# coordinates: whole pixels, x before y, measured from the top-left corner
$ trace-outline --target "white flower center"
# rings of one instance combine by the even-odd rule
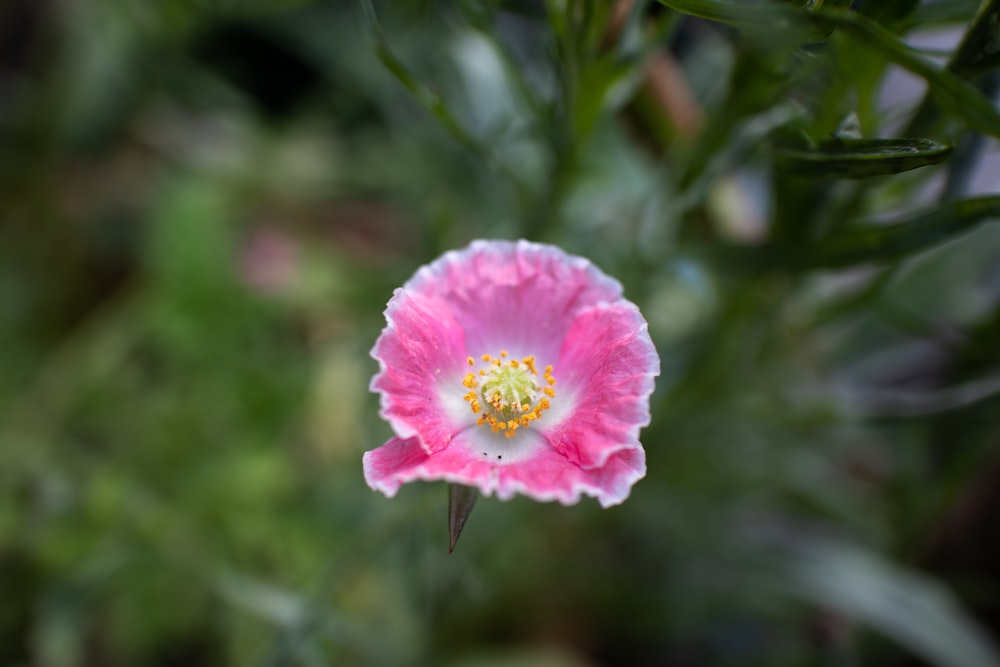
[[[512,437],[518,428],[526,427],[551,406],[550,400],[555,394],[551,365],[545,367],[542,377],[544,384],[540,383],[534,357],[529,355],[521,360],[510,358],[505,350],[501,350],[498,357],[482,354],[480,368],[466,374],[462,384],[469,390],[464,396],[474,414],[479,414],[477,425],[488,425],[493,432],[504,432],[505,436]],[[466,360],[472,368],[478,364],[472,356]]]

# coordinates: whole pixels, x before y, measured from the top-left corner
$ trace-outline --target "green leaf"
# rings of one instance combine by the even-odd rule
[[[908,220],[894,223],[861,223],[829,235],[813,243],[775,241],[758,248],[725,248],[717,259],[730,266],[751,270],[774,268],[787,270],[834,269],[866,264],[885,264],[901,260],[963,234],[988,221],[1000,218],[1000,196],[987,196],[948,202]]]
[[[448,515],[449,537],[449,553],[452,553],[466,522],[474,507],[479,494],[476,488],[454,483],[449,483],[449,506]]]
[[[859,11],[874,21],[885,27],[895,31],[906,23],[914,13],[920,4],[920,0],[881,0],[877,2],[866,2],[861,4]]]
[[[923,27],[937,25],[955,23],[966,23],[974,16],[980,4],[980,0],[939,0],[932,2],[925,2],[920,4],[911,17],[911,25]]]
[[[821,11],[801,11],[770,4],[745,4],[720,0],[659,0],[666,6],[699,17],[722,22],[750,31],[766,29],[773,35],[793,33],[796,26],[802,35],[814,36],[821,33],[839,30],[862,46],[874,49],[889,60],[926,80],[930,93],[941,108],[963,119],[974,129],[1000,138],[1000,115],[990,100],[983,96],[975,87],[954,74],[941,68],[921,55],[890,31],[870,19],[855,12],[837,9]],[[800,41],[810,41],[805,36]]]
[[[946,72],[961,80],[973,80],[1000,66],[1000,3],[996,0],[987,0],[973,18],[962,39],[946,66]],[[941,119],[940,109],[953,111],[931,86],[917,111],[912,117],[904,133],[918,136],[932,133]],[[975,127],[983,132],[993,133],[980,127]],[[987,96],[991,96],[984,87],[983,91]],[[973,87],[971,83],[966,87]]]
[[[1000,0],[990,0],[985,3],[966,33],[963,39],[948,65],[949,69],[962,78],[972,78],[997,68],[1000,64]]]
[[[826,238],[815,254],[816,265],[830,267],[841,267],[870,262],[884,263],[899,260],[937,245],[968,231],[981,224],[1000,217],[1000,196],[987,196],[945,203],[910,220],[889,224],[856,226]]]
[[[905,569],[857,547],[829,540],[802,545],[788,568],[788,583],[794,594],[863,622],[894,640],[929,663],[943,667],[998,667],[1000,660],[985,634],[965,612],[949,591],[916,571]]]
[[[420,79],[392,49],[383,31],[371,0],[360,0],[362,18],[374,41],[374,52],[382,65],[412,96],[421,105],[434,116],[443,128],[468,151],[483,158],[487,163],[501,174],[519,191],[526,191],[527,185],[518,174],[501,163],[488,144],[480,138],[472,134],[452,111],[448,104],[434,86]]]
[[[379,60],[388,72],[424,107],[436,117],[443,127],[466,148],[475,153],[483,153],[483,148],[477,139],[468,132],[454,115],[434,87],[420,80],[392,50],[382,30],[370,0],[362,0],[361,4],[363,18],[375,40],[375,52]]]
[[[787,0],[783,3],[759,1],[753,2],[734,0],[659,0],[661,4],[677,11],[704,19],[723,23],[747,31],[754,32],[768,36],[772,41],[776,39],[782,44],[791,39],[800,42],[822,41],[830,32],[824,28],[817,31],[815,27],[798,20],[795,13],[805,13],[801,9],[814,9],[822,4],[822,0]],[[793,8],[786,11],[785,6]]]
[[[580,73],[580,84],[576,102],[574,121],[574,135],[579,138],[587,137],[593,130],[607,101],[607,93],[614,85],[629,75],[633,69],[632,63],[619,61],[612,53],[587,64]]]
[[[723,23],[744,29],[753,27],[762,28],[766,27],[769,22],[768,15],[772,13],[772,7],[758,3],[718,0],[660,0],[661,4],[680,12],[704,19]]]
[[[942,108],[963,119],[975,129],[1000,138],[1000,115],[992,103],[973,86],[952,73],[942,69],[919,54],[892,33],[869,19],[854,12],[831,11],[827,12],[812,12],[807,15],[809,21],[833,29],[838,29],[855,39],[862,45],[876,49],[887,59],[927,80],[930,93]]]
[[[813,149],[803,150],[781,149],[776,154],[777,163],[780,167],[798,175],[826,178],[847,178],[856,179],[902,172],[942,162],[951,153],[951,146],[925,139],[851,139],[843,138],[823,142]]]

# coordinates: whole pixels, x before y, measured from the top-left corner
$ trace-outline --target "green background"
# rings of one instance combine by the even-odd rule
[[[663,1],[322,2],[305,0],[6,0],[0,7],[0,666],[348,665],[561,666],[612,665],[999,665],[994,639],[1000,631],[1000,230],[1000,168],[989,156],[1000,130],[996,105],[1000,3],[959,0],[838,2]],[[388,298],[418,267],[475,238],[529,238],[587,257],[621,282],[646,316],[663,364],[644,441],[650,470],[623,505],[604,511],[590,498],[575,506],[481,499],[449,557],[445,484],[410,484],[390,501],[364,485],[360,456],[392,436],[366,386],[378,367],[369,356]],[[909,48],[929,35],[952,36],[945,49]]]

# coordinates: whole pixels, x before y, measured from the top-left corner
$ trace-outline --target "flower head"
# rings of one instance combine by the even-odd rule
[[[403,483],[415,480],[440,480],[478,487],[483,494],[507,499],[518,493],[543,501],[577,502],[581,494],[593,496],[605,507],[621,503],[645,472],[645,453],[638,439],[639,429],[649,423],[649,399],[660,362],[637,306],[622,297],[622,286],[585,259],[568,255],[556,247],[522,241],[476,241],[463,250],[449,252],[419,271],[393,295],[385,311],[387,324],[371,352],[381,366],[370,387],[381,395],[381,413],[397,435],[384,445],[364,454],[364,473],[369,486],[392,497]]]

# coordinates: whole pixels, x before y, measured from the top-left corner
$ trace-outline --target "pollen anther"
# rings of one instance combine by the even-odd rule
[[[476,425],[488,425],[493,433],[503,432],[506,437],[513,437],[518,429],[526,427],[532,422],[540,418],[543,412],[551,407],[550,399],[555,397],[553,365],[546,365],[540,378],[535,362],[535,357],[530,355],[520,358],[509,358],[508,350],[500,350],[498,356],[484,354],[479,357],[486,366],[477,368],[476,358],[468,357],[467,361],[473,368],[465,375],[462,384],[470,390],[463,397],[469,404],[472,413],[478,415]]]

